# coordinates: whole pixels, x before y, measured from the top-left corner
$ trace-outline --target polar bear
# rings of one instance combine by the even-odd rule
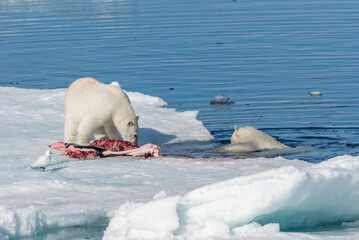
[[[211,151],[214,152],[239,153],[251,152],[268,149],[275,149],[290,148],[285,145],[280,143],[270,136],[252,127],[245,127],[239,128],[235,125],[235,130],[231,138],[231,144],[223,146]]]
[[[64,100],[65,121],[64,128],[64,141],[68,143],[75,143],[81,145],[88,145],[92,136],[97,140],[104,139],[119,139],[119,132],[123,139],[134,144],[138,144],[138,120],[133,109],[130,101],[126,93],[118,86],[112,84],[108,85],[104,84],[94,78],[87,77],[76,80],[71,84],[66,92]]]

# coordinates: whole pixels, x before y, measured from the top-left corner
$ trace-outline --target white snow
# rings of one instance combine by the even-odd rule
[[[7,230],[5,233],[11,236],[20,235],[33,235],[38,234],[42,232],[44,223],[43,214],[33,206],[21,208],[14,210],[9,207],[5,205],[0,205],[0,223],[1,229]]]
[[[166,205],[166,199],[161,199],[161,203],[155,200],[136,207],[121,219],[127,222],[126,228],[120,228],[127,233],[141,225],[141,229],[153,229],[149,235],[154,236],[150,239],[159,239],[163,236],[180,237],[187,239],[204,239],[211,237],[227,238],[237,235],[253,233],[253,226],[258,227],[258,222],[264,225],[259,231],[279,232],[279,225],[282,230],[319,226],[354,220],[359,218],[359,157],[344,156],[332,159],[322,163],[301,168],[288,166],[245,176],[238,177],[199,188],[184,195],[177,203],[176,210],[179,226],[174,229],[168,226],[168,232],[157,234],[156,228],[149,225],[144,224],[143,219],[150,219],[159,212],[166,217],[162,218],[163,228],[176,218],[172,215],[174,211],[173,201]],[[119,216],[115,215],[106,232],[104,239],[113,239],[113,221]],[[141,238],[141,234],[136,236],[123,234],[125,238],[133,239]],[[132,212],[140,212],[137,217],[133,218]],[[167,201],[173,199],[169,197]]]
[[[70,159],[53,150],[52,160],[45,173],[29,166],[48,149],[48,145],[63,139],[63,100],[65,89],[40,90],[0,87],[0,122],[1,126],[0,159],[0,239],[40,235],[51,229],[102,224],[107,228],[103,239],[293,239],[358,239],[359,235],[359,183],[359,156],[339,156],[316,165],[297,160],[287,160],[281,157],[245,159],[229,161],[204,161],[182,158],[165,158],[151,159],[113,158],[83,161]],[[184,141],[209,141],[213,138],[202,123],[196,119],[198,112],[181,112],[168,108],[162,99],[137,93],[127,92],[140,119],[140,144],[148,143],[161,144]],[[311,232],[282,232],[288,230],[327,224],[336,224],[341,227],[341,231]]]
[[[115,217],[113,217],[107,230],[107,235],[103,238],[113,240],[125,238],[134,239],[167,239],[171,237],[171,233],[179,227],[178,217],[176,211],[177,205],[180,199],[180,196],[175,196],[152,201],[146,204],[141,205],[137,205],[126,203],[116,212]]]
[[[208,130],[204,128],[203,123],[197,120],[198,115],[198,111],[193,111],[179,112],[175,109],[163,108],[168,104],[160,98],[137,93],[126,92],[129,96],[136,113],[139,117],[140,133],[140,141],[145,142],[150,142],[154,143],[160,139],[164,139],[164,141],[170,143],[186,141],[207,141],[213,139]],[[163,143],[163,140],[159,142]],[[150,108],[149,106],[154,106]]]

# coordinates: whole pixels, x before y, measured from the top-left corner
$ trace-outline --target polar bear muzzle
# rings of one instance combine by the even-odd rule
[[[133,135],[127,137],[123,137],[125,141],[132,142],[130,143],[134,144],[138,145],[138,136],[137,134],[133,134]]]
[[[139,137],[138,128],[138,115],[136,118],[136,122],[130,121],[127,124],[127,128],[125,132],[122,137],[123,137],[123,139],[137,145],[138,143],[138,135]]]

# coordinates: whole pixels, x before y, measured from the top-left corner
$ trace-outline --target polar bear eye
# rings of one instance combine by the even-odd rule
[[[129,123],[126,125],[131,126],[134,124],[132,122],[127,122]]]

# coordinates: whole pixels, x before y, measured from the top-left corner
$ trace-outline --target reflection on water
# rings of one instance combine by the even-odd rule
[[[359,34],[359,2],[354,0],[342,1],[224,1],[213,0],[205,1],[92,0],[66,1],[24,0],[6,0],[0,2],[0,85],[28,88],[53,88],[66,87],[78,77],[91,76],[105,82],[119,81],[124,89],[161,97],[172,107],[182,110],[200,110],[199,118],[215,137],[215,142],[202,145],[195,144],[197,155],[208,155],[207,150],[228,143],[234,125],[256,127],[290,146],[314,146],[319,150],[287,157],[316,162],[341,154],[358,154],[358,120],[359,60],[358,56]],[[209,101],[217,95],[229,97],[236,103],[229,105],[211,105]],[[307,93],[319,90],[324,96],[314,98]]]

